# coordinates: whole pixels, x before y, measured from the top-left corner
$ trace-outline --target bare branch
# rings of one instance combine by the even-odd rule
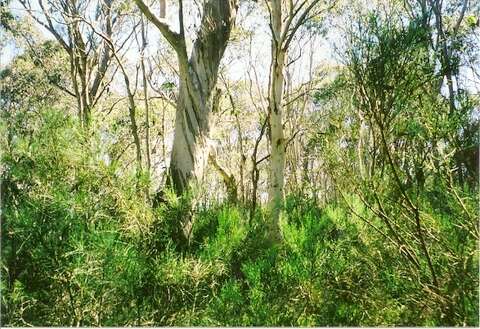
[[[154,24],[160,31],[177,53],[179,55],[186,53],[185,43],[183,39],[180,34],[171,30],[170,26],[157,17],[145,3],[143,0],[134,0],[137,5],[146,18]]]

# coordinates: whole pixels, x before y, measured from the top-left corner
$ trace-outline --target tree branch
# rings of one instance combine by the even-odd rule
[[[137,5],[146,18],[154,24],[160,31],[177,53],[179,55],[186,53],[185,44],[183,39],[180,34],[171,30],[170,26],[157,17],[145,3],[143,0],[134,0]]]

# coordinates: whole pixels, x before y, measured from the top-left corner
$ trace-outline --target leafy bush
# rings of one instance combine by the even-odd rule
[[[439,270],[440,291],[425,285],[425,274],[409,264],[397,247],[370,225],[380,226],[381,220],[358,196],[346,194],[342,201],[337,200],[321,208],[312,200],[292,195],[287,198],[285,216],[282,220],[283,244],[272,246],[265,243],[262,210],[249,222],[247,209],[229,204],[218,204],[191,212],[187,200],[167,194],[163,206],[152,209],[137,184],[135,173],[122,171],[114,164],[102,163],[102,154],[78,130],[75,123],[59,110],[43,111],[30,136],[16,136],[13,147],[3,154],[2,265],[2,324],[19,326],[42,325],[121,326],[125,325],[226,326],[279,325],[292,326],[448,325],[457,324],[478,325],[478,256],[476,244],[465,210],[474,213],[476,199],[470,190],[455,187],[464,207],[454,198],[445,196],[440,185],[421,196],[424,224],[441,240],[431,248],[434,264]],[[179,224],[186,216],[195,216],[190,239],[180,248],[177,238]]]

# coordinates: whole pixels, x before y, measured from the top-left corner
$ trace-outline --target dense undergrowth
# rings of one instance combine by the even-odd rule
[[[138,183],[134,174],[123,172],[113,163],[105,164],[98,150],[81,138],[74,122],[60,112],[48,111],[22,137],[14,140],[3,155],[4,174],[2,185],[2,324],[12,326],[47,325],[115,326],[134,325],[229,326],[274,325],[316,326],[339,325],[478,325],[478,258],[475,239],[455,226],[455,210],[445,201],[440,208],[435,197],[425,197],[425,207],[436,220],[436,231],[448,245],[433,245],[432,255],[440,279],[438,290],[424,283],[428,274],[424,263],[419,270],[409,266],[399,251],[373,229],[353,215],[342,199],[320,208],[308,198],[290,195],[287,199],[285,215],[282,220],[284,243],[272,247],[264,243],[263,214],[260,209],[250,221],[246,206],[216,204],[197,209],[190,243],[180,246],[175,239],[178,222],[189,211],[185,201],[169,195],[165,204],[153,209],[139,191],[148,180]],[[374,222],[379,221],[356,197],[346,195],[349,207]]]

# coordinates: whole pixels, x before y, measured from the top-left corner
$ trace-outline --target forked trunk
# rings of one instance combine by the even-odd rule
[[[171,182],[178,196],[184,193],[192,182],[201,178],[208,161],[209,118],[212,111],[212,100],[217,79],[219,65],[227,44],[231,29],[235,21],[236,7],[236,1],[230,0],[210,0],[205,4],[201,27],[194,45],[190,58],[187,62],[179,58],[180,68],[180,83],[177,104],[174,138],[170,168]]]
[[[189,58],[188,58],[183,21],[183,1],[179,0],[179,10],[180,32],[175,32],[162,20],[158,19],[146,4],[141,0],[134,0],[144,15],[154,23],[176,52],[179,65],[179,92],[177,100],[177,104],[174,137],[169,174],[169,181],[177,195],[181,195],[189,189],[190,185],[203,176],[203,172],[208,162],[208,156],[209,118],[212,111],[212,103],[213,91],[216,85],[219,66],[229,39],[230,33],[235,21],[238,0],[209,0],[204,2],[202,21]],[[181,224],[184,234],[188,240],[191,226],[190,218],[184,218]]]

